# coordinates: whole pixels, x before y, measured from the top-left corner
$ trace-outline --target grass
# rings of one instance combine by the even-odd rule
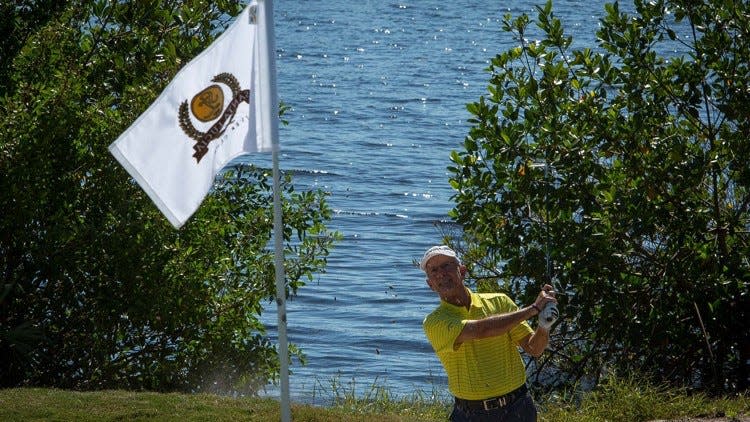
[[[703,394],[689,394],[685,391],[647,385],[634,380],[613,379],[593,392],[587,393],[579,397],[551,397],[540,404],[540,420],[559,422],[599,422],[603,421],[622,422],[633,422],[661,420],[681,421],[722,418],[729,421],[750,421],[750,397],[743,395],[735,397],[711,398]]]
[[[270,398],[235,398],[204,394],[190,394],[114,391],[79,392],[54,389],[28,388],[0,389],[0,420],[7,421],[274,421],[280,420],[280,407],[277,400]],[[685,420],[698,417],[708,418],[719,417],[735,421],[750,421],[750,400],[747,396],[714,399],[701,395],[690,395],[683,392],[642,385],[632,381],[615,380],[593,392],[578,396],[554,396],[538,401],[540,409],[539,421],[567,422],[610,421],[634,422],[658,420]],[[415,392],[412,397],[402,398],[392,397],[386,388],[374,386],[367,392],[358,396],[345,392],[335,385],[328,392],[332,395],[330,406],[320,407],[303,404],[292,404],[292,421],[334,422],[333,421],[393,422],[446,421],[450,408],[448,397]]]

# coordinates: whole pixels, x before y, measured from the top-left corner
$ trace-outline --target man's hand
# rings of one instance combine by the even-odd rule
[[[538,322],[539,326],[549,331],[554,323],[558,318],[559,314],[556,303],[550,301],[542,310],[538,317]]]
[[[540,327],[549,331],[554,322],[558,319],[559,313],[557,307],[557,302],[554,290],[552,286],[546,283],[542,288],[534,304],[534,307],[541,310],[538,315],[539,319],[539,325]]]

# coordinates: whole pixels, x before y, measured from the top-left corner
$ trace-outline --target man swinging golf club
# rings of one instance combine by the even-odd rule
[[[533,304],[520,308],[506,295],[501,293],[479,294],[470,291],[464,284],[466,270],[453,250],[446,246],[435,246],[426,251],[419,266],[426,273],[428,286],[440,296],[440,305],[424,319],[423,326],[426,335],[447,373],[449,389],[456,399],[450,421],[536,421],[537,413],[534,403],[527,390],[525,367],[518,347],[533,357],[539,357],[548,345],[550,328],[557,318],[556,298],[552,286],[544,285]],[[538,329],[533,330],[526,321],[539,315]]]

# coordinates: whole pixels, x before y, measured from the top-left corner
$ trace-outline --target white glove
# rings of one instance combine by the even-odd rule
[[[538,325],[543,328],[549,331],[551,327],[558,318],[559,314],[556,303],[549,302],[539,314],[538,317]]]

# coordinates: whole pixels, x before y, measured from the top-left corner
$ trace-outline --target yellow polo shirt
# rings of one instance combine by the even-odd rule
[[[526,377],[524,363],[519,352],[518,343],[533,332],[528,323],[523,322],[504,335],[465,342],[454,351],[453,344],[468,320],[481,319],[488,316],[516,311],[518,307],[507,295],[499,293],[481,294],[470,292],[471,304],[469,311],[464,307],[453,305],[441,300],[440,305],[423,320],[423,328],[428,339],[447,373],[449,389],[454,396],[465,399],[478,400],[503,395],[516,389],[525,383]]]

